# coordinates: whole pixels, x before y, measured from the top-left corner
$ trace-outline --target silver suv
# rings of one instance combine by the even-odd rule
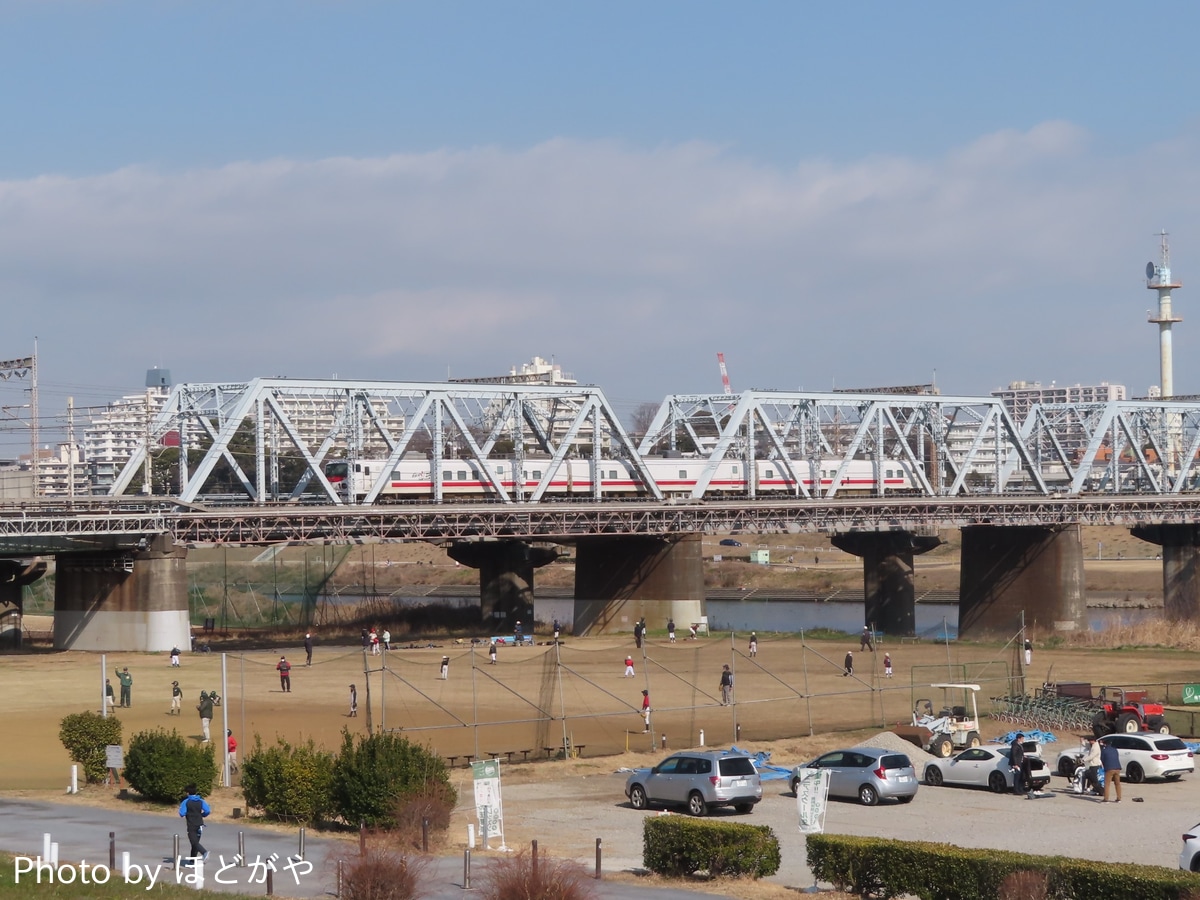
[[[635,770],[626,781],[625,793],[634,809],[644,810],[653,804],[683,806],[694,816],[703,816],[711,807],[732,806],[739,813],[750,813],[763,796],[760,779],[752,758],[744,754],[719,751],[684,751],[669,756],[651,770]]]

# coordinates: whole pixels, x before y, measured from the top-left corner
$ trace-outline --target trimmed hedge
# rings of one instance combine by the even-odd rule
[[[331,795],[334,811],[349,825],[365,824],[374,827],[394,828],[397,823],[397,815],[407,800],[427,795],[434,790],[453,808],[458,795],[452,786],[444,760],[424,747],[392,732],[359,737],[357,743],[347,729],[343,729],[343,745],[333,765]]]
[[[59,738],[73,761],[82,765],[86,783],[99,783],[104,781],[107,775],[106,756],[106,746],[122,744],[122,726],[120,720],[112,715],[106,717],[91,711],[68,715],[61,720]]]
[[[781,864],[780,843],[769,826],[756,826],[671,815],[644,818],[644,846],[643,863],[648,870],[669,877],[682,877],[704,870],[710,877],[746,875],[757,878],[774,874]]]
[[[242,764],[242,784],[244,796],[248,806],[262,809],[267,816],[283,821],[292,821],[308,825],[317,823],[328,817],[332,810],[331,788],[334,759],[332,754],[319,750],[311,738],[304,744],[296,746],[279,737],[273,747],[264,748],[260,736],[256,734],[254,748]]]
[[[196,746],[188,744],[177,732],[157,729],[153,731],[141,732],[133,736],[126,756],[125,775],[130,785],[147,799],[167,803],[178,803],[186,796],[185,787],[189,784],[195,784],[202,795],[210,795],[217,778],[217,770],[212,745]]]
[[[831,883],[838,889],[883,900],[909,894],[924,900],[994,900],[1003,880],[1013,872],[1030,871],[1043,872],[1048,878],[1048,897],[1063,900],[1070,898],[1089,900],[1184,900],[1200,890],[1200,875],[1161,867],[1112,863],[984,849],[962,848],[953,845],[822,834],[807,835],[807,863],[817,879]]]

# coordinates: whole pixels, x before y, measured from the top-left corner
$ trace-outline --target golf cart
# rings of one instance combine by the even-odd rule
[[[929,699],[918,699],[912,717],[912,724],[908,726],[900,725],[892,729],[895,733],[937,757],[948,758],[956,752],[981,745],[976,697],[981,686],[974,684],[952,683],[937,683],[930,686],[935,689],[943,689],[943,704],[935,715],[933,702]]]

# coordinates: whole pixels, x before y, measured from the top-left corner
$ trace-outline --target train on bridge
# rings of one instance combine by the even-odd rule
[[[526,456],[521,462],[511,458],[488,460],[484,466],[472,459],[444,459],[441,464],[441,491],[443,497],[490,499],[498,496],[496,484],[509,494],[534,492],[542,481],[552,460]],[[805,471],[799,482],[811,493],[827,493],[836,486],[838,495],[873,495],[916,492],[919,487],[908,464],[897,459],[888,461],[823,459],[815,473],[806,462],[799,465]],[[604,496],[639,498],[649,494],[636,468],[624,460],[607,459],[594,466],[591,459],[562,459],[544,493],[556,497],[592,498],[596,485]],[[717,461],[705,494],[711,496],[798,495],[797,481],[778,460],[756,460],[751,467],[739,460]],[[432,499],[435,487],[430,459],[421,454],[400,459],[378,495],[377,502]],[[642,463],[665,496],[690,496],[710,463],[706,458],[680,457],[647,457]],[[325,476],[346,502],[361,502],[386,468],[386,460],[330,461],[324,468]]]

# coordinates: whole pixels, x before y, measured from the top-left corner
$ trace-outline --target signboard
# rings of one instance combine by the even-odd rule
[[[501,849],[504,849],[502,808],[499,764],[499,760],[485,760],[472,763],[477,818],[479,822],[481,838],[486,849],[490,837],[500,837]]]
[[[1187,684],[1183,686],[1183,704],[1200,704],[1200,684]]]
[[[123,768],[123,749],[121,745],[106,745],[106,768]]]
[[[824,769],[806,769],[799,770],[796,794],[800,833],[813,834],[822,833],[831,773]]]

